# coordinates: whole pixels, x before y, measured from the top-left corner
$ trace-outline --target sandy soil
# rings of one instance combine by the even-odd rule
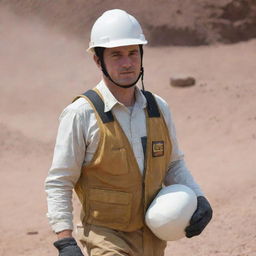
[[[256,146],[256,40],[230,45],[221,45],[198,47],[169,47],[145,49],[145,82],[146,88],[164,97],[170,104],[174,117],[181,146],[186,156],[187,163],[196,179],[201,185],[212,204],[214,211],[214,217],[211,223],[201,236],[169,243],[166,255],[199,256],[256,256],[256,220],[255,216],[256,196],[256,162],[255,158]],[[52,245],[55,236],[50,229],[45,215],[47,210],[43,184],[51,163],[52,155],[58,124],[58,117],[63,108],[78,94],[95,85],[100,78],[100,74],[85,51],[87,44],[39,23],[36,19],[17,18],[2,7],[0,13],[0,90],[1,94],[0,109],[0,159],[1,171],[0,204],[1,213],[0,224],[1,231],[0,242],[0,256],[23,255],[29,256],[58,255]],[[171,76],[181,74],[194,76],[197,82],[195,86],[183,89],[170,87],[169,80]],[[78,220],[78,204],[75,200],[75,221]]]

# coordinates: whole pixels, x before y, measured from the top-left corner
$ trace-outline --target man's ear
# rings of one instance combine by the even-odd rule
[[[93,58],[95,62],[99,69],[100,68],[101,70],[101,65],[99,57],[95,54],[94,54]]]

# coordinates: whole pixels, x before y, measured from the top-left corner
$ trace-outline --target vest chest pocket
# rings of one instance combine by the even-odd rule
[[[89,212],[88,223],[92,224],[105,226],[116,229],[121,229],[126,227],[129,223],[131,216],[132,194],[130,193],[110,190],[98,189],[89,189]]]
[[[112,175],[121,175],[128,174],[129,170],[128,159],[126,149],[122,147],[118,148],[113,148],[104,154],[103,158],[105,158],[105,164],[102,165],[102,170]]]

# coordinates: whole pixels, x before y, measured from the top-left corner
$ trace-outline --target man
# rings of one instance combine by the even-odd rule
[[[61,114],[59,127],[52,165],[45,183],[46,191],[48,195],[48,216],[53,229],[57,235],[58,239],[54,244],[61,256],[83,255],[72,235],[73,226],[72,221],[72,191],[74,187],[82,205],[82,211],[81,218],[83,229],[80,240],[90,256],[104,255],[109,256],[123,255],[138,256],[162,256],[167,243],[159,239],[146,227],[144,220],[145,213],[150,203],[161,188],[163,183],[167,185],[178,183],[189,186],[195,193],[198,199],[198,206],[186,230],[186,237],[199,235],[211,219],[212,213],[211,207],[185,165],[182,154],[179,150],[174,127],[168,105],[163,99],[144,90],[143,81],[143,45],[147,43],[139,23],[135,18],[124,11],[115,9],[105,12],[95,23],[92,29],[90,46],[88,50],[92,52],[95,63],[102,72],[102,81],[93,89],[78,97]],[[139,90],[136,84],[141,77],[143,90]]]

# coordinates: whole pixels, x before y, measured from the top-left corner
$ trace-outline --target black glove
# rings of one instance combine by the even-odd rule
[[[54,246],[58,249],[59,253],[59,256],[84,256],[81,250],[78,246],[74,238],[70,237],[68,237],[66,238],[60,239],[55,242],[54,241]]]
[[[208,201],[205,197],[201,196],[200,196],[198,197],[197,198],[197,208],[192,217],[191,216],[190,225],[185,229],[186,235],[186,237],[191,238],[191,237],[199,235],[204,229],[210,221],[212,217],[212,209]]]

